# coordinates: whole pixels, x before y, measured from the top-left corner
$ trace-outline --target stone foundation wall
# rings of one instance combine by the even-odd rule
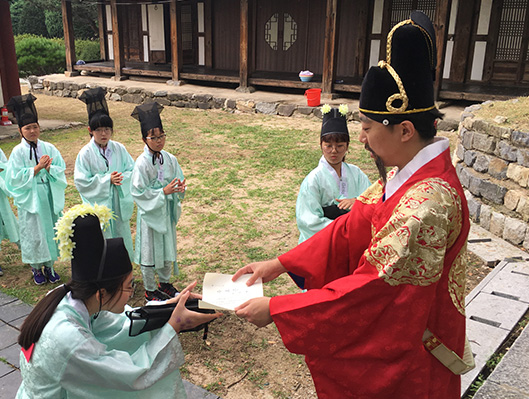
[[[487,122],[475,116],[474,112],[480,109],[481,105],[472,105],[463,112],[459,129],[459,138],[454,157],[457,172],[466,193],[471,219],[485,229],[513,244],[529,249],[529,133],[515,130],[500,125],[505,121],[500,117],[496,118],[498,123]]]
[[[173,106],[183,108],[216,109],[223,109],[227,111],[234,111],[284,116],[303,115],[312,115],[322,118],[320,107],[313,107],[271,102],[257,102],[249,100],[241,100],[229,99],[206,94],[173,93],[163,90],[151,91],[138,87],[110,87],[104,87],[107,91],[107,101],[122,101],[137,104],[141,104],[155,101],[165,106]],[[30,91],[46,95],[77,98],[84,90],[93,86],[65,81],[56,82],[33,76],[29,78]],[[352,111],[349,119],[353,118]]]

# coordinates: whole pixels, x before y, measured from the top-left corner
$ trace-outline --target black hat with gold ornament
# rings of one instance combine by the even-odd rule
[[[367,117],[385,125],[396,124],[408,119],[412,120],[417,116],[430,114],[432,121],[441,116],[435,105],[433,82],[435,78],[435,69],[437,64],[435,34],[434,28],[429,18],[423,13],[419,11],[413,11],[409,19],[396,24],[388,35],[386,60],[370,68],[363,81],[359,107],[359,111]]]

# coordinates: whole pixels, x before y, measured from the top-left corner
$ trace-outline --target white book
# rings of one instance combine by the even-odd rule
[[[241,276],[235,283],[231,280],[233,275],[214,273],[206,273],[204,278],[203,285],[202,299],[199,303],[199,307],[205,309],[232,310],[250,299],[264,296],[262,282],[260,278],[251,286],[247,286],[246,283],[252,275],[248,274]]]

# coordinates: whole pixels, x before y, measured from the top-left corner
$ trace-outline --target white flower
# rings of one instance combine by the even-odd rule
[[[348,112],[348,108],[347,104],[341,104],[339,107],[339,112],[342,116],[346,117]]]
[[[111,219],[115,219],[115,216],[109,208],[105,206],[96,204],[92,205],[84,204],[78,204],[69,209],[57,222],[55,226],[56,234],[54,240],[58,241],[58,246],[61,260],[66,261],[71,260],[73,257],[72,253],[76,243],[72,242],[73,232],[74,234],[73,227],[76,225],[72,222],[79,216],[83,217],[90,214],[97,216],[101,223],[104,231],[108,226]]]
[[[326,114],[330,112],[331,110],[331,106],[328,104],[324,104],[321,108],[321,110],[322,114]]]

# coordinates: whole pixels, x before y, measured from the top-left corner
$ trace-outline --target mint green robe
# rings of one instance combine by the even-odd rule
[[[176,261],[177,252],[176,225],[181,214],[181,203],[186,193],[176,193],[168,195],[163,194],[163,188],[175,178],[184,181],[184,176],[176,157],[162,150],[164,161],[162,166],[157,160],[154,166],[152,160],[152,155],[146,145],[144,151],[136,160],[132,176],[132,185],[131,192],[137,207],[137,220],[135,250],[135,262],[141,265],[163,268],[165,262],[174,262],[174,273],[178,273],[178,267]]]
[[[65,163],[56,147],[49,143],[38,140],[37,145],[37,153],[39,158],[44,155],[49,155],[53,160],[49,172],[44,169],[34,175],[35,160],[29,158],[29,146],[24,139],[12,151],[7,165],[5,182],[7,191],[14,198],[14,202],[18,209],[18,214],[20,233],[20,241],[22,256],[22,261],[33,265],[56,261],[58,257],[58,249],[57,242],[53,239],[55,234],[54,227],[63,210],[65,198],[64,193],[67,183],[65,176]]]
[[[0,240],[7,239],[12,242],[17,243],[19,242],[18,222],[11,208],[8,198],[9,195],[5,186],[5,171],[8,161],[3,151],[0,148]]]
[[[22,375],[22,383],[15,398],[20,399],[38,398],[43,399],[54,398],[83,399],[120,399],[149,398],[184,399],[186,396],[179,370],[184,361],[184,354],[177,335],[173,328],[167,324],[158,330],[141,334],[135,337],[128,337],[129,320],[124,313],[118,314],[102,311],[97,319],[90,318],[86,307],[82,301],[73,299],[69,292],[59,304],[35,346],[29,363],[22,352],[20,356],[20,367]]]
[[[322,156],[317,167],[306,176],[301,185],[296,204],[296,217],[298,228],[300,232],[299,243],[303,242],[332,222],[332,219],[326,218],[322,208],[336,203],[335,199],[356,198],[371,185],[368,178],[357,166],[342,162],[341,175],[340,179],[336,172],[330,164],[326,161],[324,156]]]
[[[130,192],[132,171],[134,166],[134,161],[123,145],[117,142],[110,140],[105,151],[105,155],[109,163],[107,167],[107,165],[99,147],[93,139],[80,150],[75,163],[74,182],[84,203],[104,205],[113,211],[116,217],[104,231],[105,238],[111,238],[122,237],[132,260],[133,250],[130,222],[133,211],[133,199]],[[111,183],[111,175],[114,171],[122,173],[122,184],[118,186]]]

